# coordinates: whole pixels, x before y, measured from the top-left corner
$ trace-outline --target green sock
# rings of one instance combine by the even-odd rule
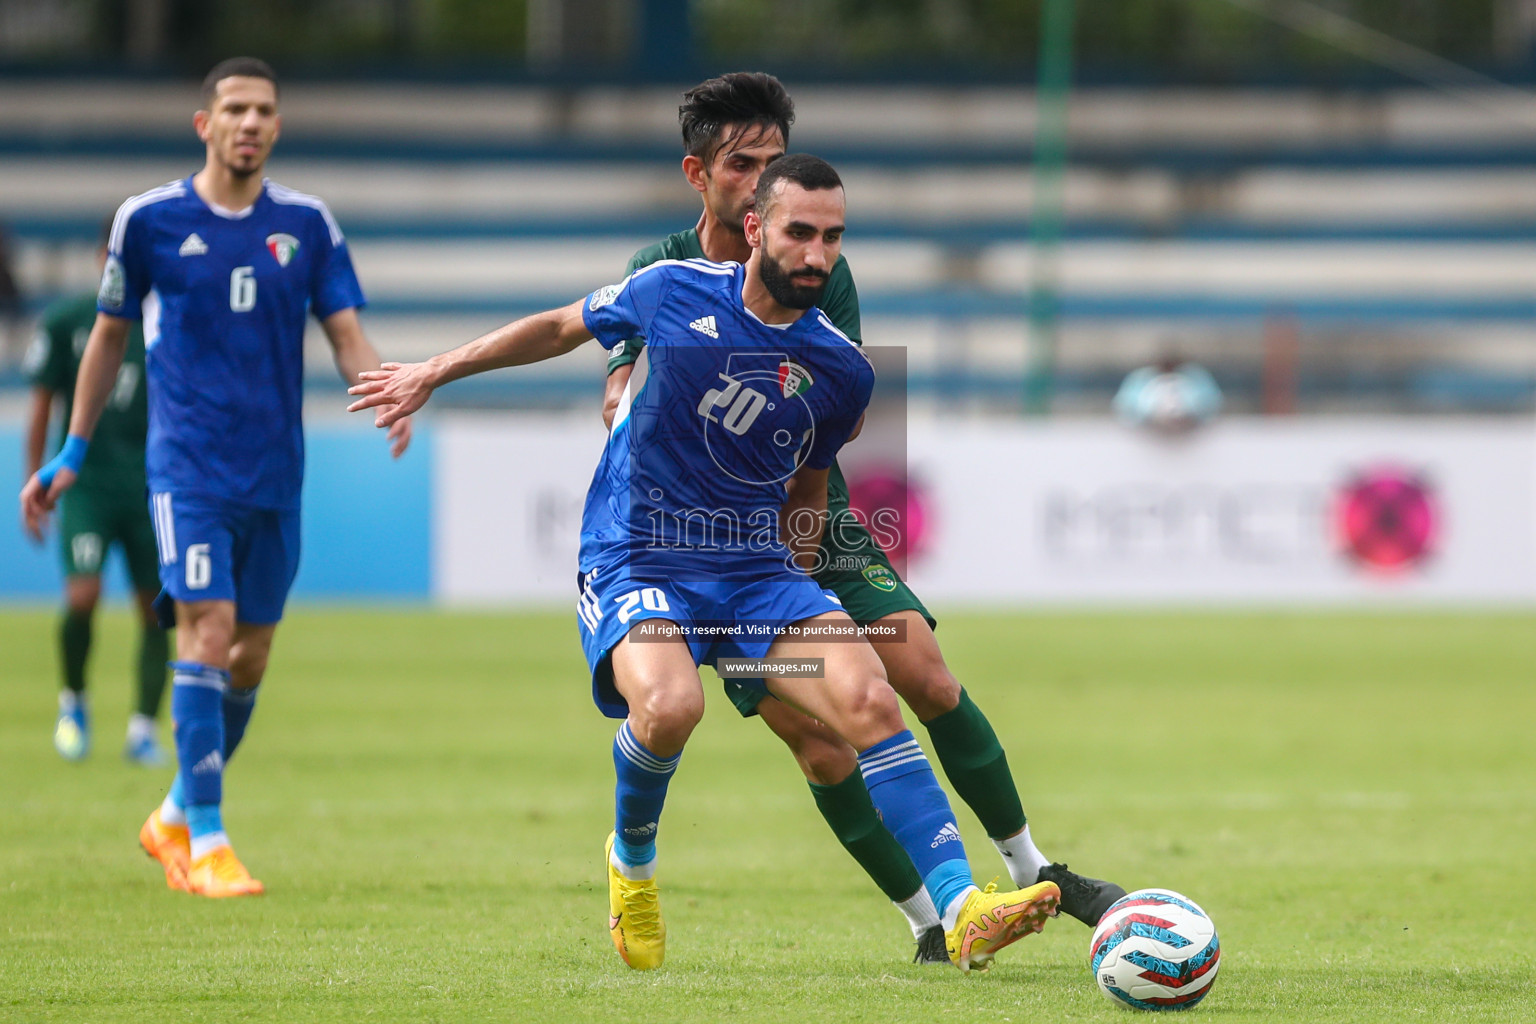
[[[1003,750],[990,723],[962,688],[958,706],[926,723],[934,752],[954,790],[978,817],[991,838],[1001,838],[1013,835],[1024,828],[1027,820]]]
[[[61,624],[60,633],[65,686],[77,695],[83,694],[86,686],[85,670],[92,639],[92,617],[90,613],[66,612]]]
[[[809,783],[819,810],[842,845],[891,900],[898,903],[912,897],[923,885],[922,879],[903,848],[881,822],[859,771],[855,770],[846,780],[831,786]]]
[[[142,627],[138,659],[138,713],[153,719],[157,718],[166,684],[169,648],[167,631],[153,625],[146,625]]]

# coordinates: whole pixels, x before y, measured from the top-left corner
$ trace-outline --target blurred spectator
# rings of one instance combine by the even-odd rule
[[[9,235],[4,225],[0,223],[0,366],[12,362],[11,353],[19,348],[18,340],[21,336],[23,306],[21,293],[13,269],[13,256],[10,245]]]
[[[1187,433],[1212,419],[1219,412],[1222,402],[1221,391],[1211,374],[1201,366],[1171,353],[1160,358],[1155,364],[1134,370],[1123,381],[1113,401],[1115,413],[1125,423],[1167,434]]]

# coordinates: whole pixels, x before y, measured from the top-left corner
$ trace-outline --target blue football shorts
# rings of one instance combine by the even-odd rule
[[[763,658],[782,629],[798,621],[843,609],[836,596],[807,577],[780,576],[774,579],[686,581],[631,576],[626,565],[622,565],[579,574],[578,627],[591,676],[593,700],[606,717],[623,719],[628,715],[628,705],[613,685],[610,657],[615,646],[640,623],[653,619],[671,620],[684,630],[695,665],[715,665],[718,658]],[[736,681],[767,694],[763,679]]]
[[[225,600],[235,602],[237,622],[253,625],[272,625],[281,620],[286,599],[297,572],[300,553],[300,515],[298,510],[269,510],[181,497],[168,492],[150,496],[150,513],[156,536],[161,592],[156,602],[156,611],[166,629],[174,624],[174,602]]]

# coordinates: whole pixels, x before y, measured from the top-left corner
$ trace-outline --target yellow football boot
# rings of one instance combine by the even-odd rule
[[[188,892],[212,898],[220,898],[262,894],[265,888],[261,882],[252,878],[229,845],[222,845],[193,861],[188,872]]]
[[[661,966],[665,952],[666,929],[659,910],[658,889],[655,878],[639,881],[627,879],[613,867],[612,858],[615,834],[611,832],[605,844],[605,858],[609,887],[609,929],[616,949],[630,967],[637,970],[648,970]]]
[[[1046,881],[1018,891],[998,892],[994,883],[984,890],[972,892],[967,898],[953,928],[946,933],[946,948],[950,961],[963,971],[986,969],[997,951],[1026,935],[1041,931],[1048,917],[1056,915],[1061,892],[1055,883]]]
[[[166,825],[161,816],[161,808],[157,806],[140,829],[139,842],[144,851],[162,865],[168,887],[180,891],[188,891],[188,875],[190,863],[190,840],[187,825]]]

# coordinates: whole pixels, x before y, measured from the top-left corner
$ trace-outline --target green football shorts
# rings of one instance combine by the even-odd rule
[[[937,621],[901,578],[885,554],[862,525],[848,518],[837,529],[824,531],[821,554],[825,569],[815,577],[816,582],[836,595],[851,618],[862,626],[892,614],[912,610],[919,612],[933,628]],[[726,694],[743,718],[757,714],[757,705],[767,696],[759,689],[751,689],[733,680],[722,680]],[[846,499],[840,502],[834,498],[829,510],[834,517],[847,513]]]
[[[61,556],[66,575],[100,575],[107,553],[113,544],[121,544],[132,585],[139,590],[157,591],[159,587],[157,550],[146,499],[141,495],[131,497],[122,493],[77,485],[63,496],[60,520]]]

